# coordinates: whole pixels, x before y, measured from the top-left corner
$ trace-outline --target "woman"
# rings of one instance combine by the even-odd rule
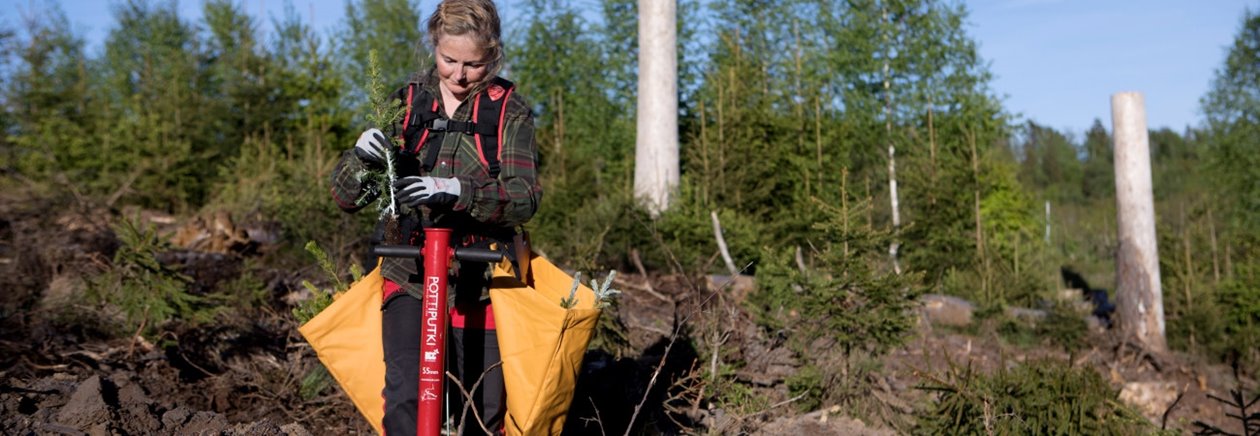
[[[381,131],[372,128],[362,133],[354,149],[344,152],[333,173],[333,197],[342,209],[353,212],[370,203],[385,188],[358,179],[365,169],[384,166],[387,152],[394,155],[398,178],[394,185],[401,213],[398,236],[411,246],[424,244],[420,224],[453,229],[452,245],[467,245],[492,241],[509,242],[516,227],[533,217],[542,194],[536,175],[537,156],[532,116],[527,103],[513,91],[511,83],[496,76],[504,59],[498,12],[492,0],[444,0],[426,22],[435,65],[415,76],[394,95],[409,106],[400,128],[400,147],[391,147]],[[488,293],[489,269],[486,263],[460,262],[451,279],[451,326],[447,368],[461,379],[463,387],[471,387],[485,373],[475,398],[484,426],[494,432],[502,428],[505,409],[502,373],[495,365],[500,359]],[[421,261],[386,258],[383,262],[383,335],[386,369],[384,429],[388,435],[415,433],[422,304],[420,279]],[[447,385],[452,398],[459,398],[458,387]],[[468,421],[464,428],[479,430],[477,423]],[[462,410],[457,403],[449,410]]]

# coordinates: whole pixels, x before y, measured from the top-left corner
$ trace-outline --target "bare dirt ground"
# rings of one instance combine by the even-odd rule
[[[120,244],[108,225],[124,212],[82,204],[67,208],[31,194],[9,192],[0,203],[0,389],[0,434],[196,434],[253,435],[368,434],[372,430],[335,386],[303,399],[300,380],[319,363],[298,333],[290,312],[302,273],[263,270],[267,304],[249,313],[222,313],[210,324],[195,328],[175,325],[155,341],[105,331],[108,320],[119,315],[83,302],[86,280],[104,269]],[[918,388],[931,377],[940,377],[952,368],[970,365],[984,372],[1038,358],[1052,358],[1095,369],[1131,398],[1155,424],[1188,433],[1197,419],[1234,431],[1221,404],[1206,395],[1224,396],[1240,384],[1254,393],[1255,380],[1236,380],[1227,367],[1204,364],[1182,354],[1149,355],[1100,333],[1091,336],[1091,348],[1072,356],[1050,346],[1013,346],[982,328],[971,334],[922,324],[912,341],[882,358],[870,377],[871,389],[863,411],[828,403],[809,413],[796,410],[784,382],[800,365],[783,340],[758,329],[739,303],[749,284],[715,287],[696,277],[624,275],[617,285],[625,293],[606,321],[619,325],[625,336],[605,339],[620,344],[621,355],[589,352],[566,426],[566,434],[617,434],[634,421],[636,434],[679,434],[699,427],[718,434],[877,435],[905,433],[930,402],[930,393]],[[702,379],[714,353],[695,349],[714,345],[723,362],[743,362],[733,376],[769,402],[759,410],[723,410],[703,401],[715,388]],[[193,277],[199,293],[235,276],[256,250],[225,254],[194,250],[174,250],[161,258]],[[171,229],[182,224],[154,213],[149,219]],[[834,353],[826,343],[819,343],[817,352]]]

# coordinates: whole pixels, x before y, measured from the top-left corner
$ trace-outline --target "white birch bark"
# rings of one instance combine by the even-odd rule
[[[1114,135],[1114,161],[1116,188],[1118,239],[1116,270],[1116,302],[1119,328],[1127,335],[1137,340],[1153,351],[1167,351],[1159,262],[1157,246],[1148,132],[1143,94],[1135,92],[1114,93],[1111,100]]]
[[[655,217],[668,208],[679,181],[678,111],[677,90],[676,0],[639,0],[639,63],[634,188],[635,194]]]

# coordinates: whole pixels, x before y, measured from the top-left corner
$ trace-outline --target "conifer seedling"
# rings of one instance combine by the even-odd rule
[[[395,123],[403,117],[405,109],[399,100],[389,98],[388,92],[382,80],[377,51],[372,49],[369,53],[368,74],[369,79],[368,88],[369,99],[372,109],[365,117],[371,126],[384,131],[389,131]],[[394,153],[388,151],[385,155],[385,165],[383,170],[365,170],[357,174],[360,181],[372,188],[364,192],[364,195],[357,200],[360,204],[372,195],[379,194],[382,186],[386,193],[377,197],[378,207],[382,218],[387,218],[390,223],[395,222],[398,216],[393,183],[396,179],[395,162]],[[393,143],[393,138],[387,137],[387,148],[392,151],[397,149],[397,145]]]

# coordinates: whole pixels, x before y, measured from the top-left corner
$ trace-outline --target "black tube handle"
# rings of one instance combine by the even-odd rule
[[[495,250],[480,248],[458,247],[454,249],[454,257],[460,260],[474,262],[500,262],[504,257],[504,253],[499,250]],[[418,258],[422,257],[422,251],[421,247],[405,245],[376,245],[371,248],[371,255],[378,257],[409,258]]]
[[[412,258],[418,258],[422,257],[422,252],[421,247],[405,245],[376,245],[371,248],[371,254],[376,257]]]
[[[480,248],[456,247],[454,254],[455,258],[460,260],[472,262],[488,262],[492,263],[501,261],[504,257],[504,253],[499,250],[495,250]]]

